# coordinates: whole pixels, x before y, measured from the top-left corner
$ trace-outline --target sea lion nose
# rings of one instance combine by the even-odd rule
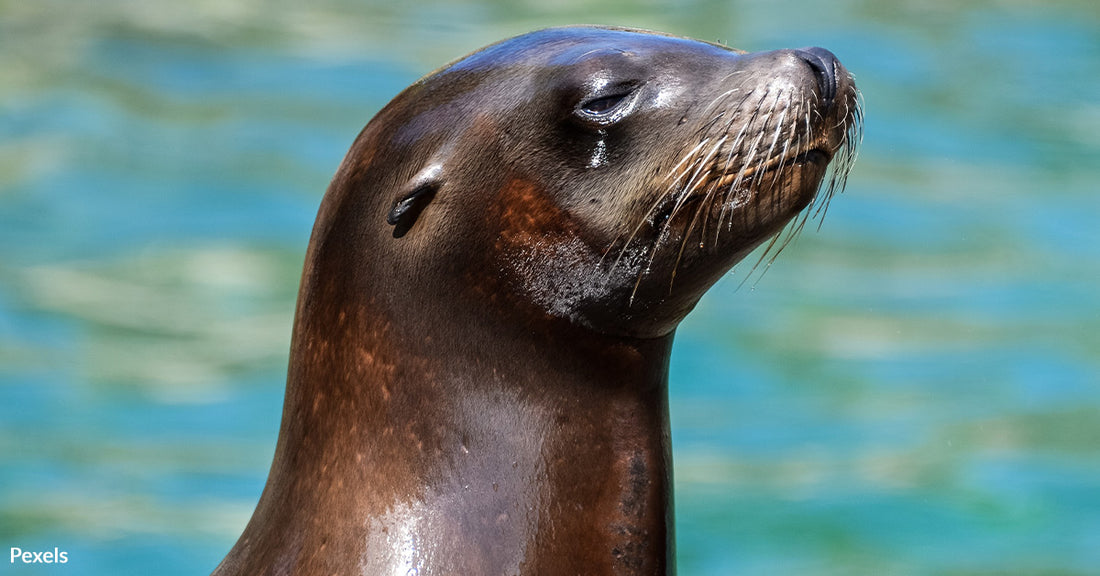
[[[816,74],[821,91],[822,100],[826,103],[831,103],[837,94],[837,71],[838,60],[832,52],[819,47],[802,48],[796,51],[797,55],[809,64]]]

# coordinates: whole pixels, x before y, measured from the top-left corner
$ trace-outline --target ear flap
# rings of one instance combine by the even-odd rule
[[[402,238],[412,227],[425,207],[433,200],[437,191],[442,185],[442,181],[439,177],[440,166],[433,165],[420,172],[411,182],[411,190],[400,197],[395,201],[387,217],[387,223],[394,226],[393,238]]]

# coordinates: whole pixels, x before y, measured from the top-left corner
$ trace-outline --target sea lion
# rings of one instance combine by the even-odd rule
[[[675,571],[667,375],[674,330],[708,287],[753,249],[768,239],[778,248],[784,226],[800,227],[811,204],[822,206],[843,183],[854,156],[861,116],[854,80],[830,52],[817,48],[747,54],[714,44],[628,29],[579,27],[542,30],[496,43],[425,77],[397,96],[360,132],[322,201],[307,253],[297,307],[282,424],[270,475],[254,515],[215,575],[577,575],[671,574]]]

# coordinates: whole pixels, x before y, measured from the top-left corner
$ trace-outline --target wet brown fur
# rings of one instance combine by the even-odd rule
[[[615,29],[575,28],[543,31],[491,46],[414,84],[380,112],[355,141],[323,199],[307,254],[296,315],[282,424],[269,479],[252,519],[215,575],[603,575],[671,574],[675,572],[667,376],[674,329],[712,283],[755,247],[773,237],[815,199],[826,165],[796,161],[793,148],[817,147],[847,159],[821,202],[841,187],[853,154],[859,114],[851,78],[843,78],[844,112],[809,103],[810,97],[722,96],[720,69],[748,70],[736,80],[762,85],[791,74],[791,87],[810,80],[788,52],[744,56],[715,45]],[[634,115],[601,133],[578,123],[573,107],[588,75],[623,71],[645,75]],[[424,185],[434,190],[402,236],[385,223],[393,205]],[[797,124],[754,119],[782,111],[802,107]],[[667,92],[672,104],[658,103],[659,90],[689,83],[692,90]],[[751,147],[760,133],[784,144]],[[740,149],[735,134],[748,125]]]

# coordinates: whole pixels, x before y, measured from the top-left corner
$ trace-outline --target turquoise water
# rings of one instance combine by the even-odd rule
[[[322,191],[355,135],[379,107],[420,75],[487,42],[542,26],[572,23],[616,23],[664,30],[752,49],[821,45],[832,49],[856,75],[867,102],[866,142],[845,194],[835,199],[819,232],[807,231],[764,275],[741,267],[712,291],[678,332],[671,377],[680,573],[685,575],[1100,574],[1100,20],[1095,2],[877,2],[479,3],[264,3],[237,1],[195,3],[105,1],[0,3],[0,549],[68,550],[65,566],[20,568],[0,560],[0,574],[208,574],[238,536],[262,488],[278,427],[294,296],[309,231]]]

